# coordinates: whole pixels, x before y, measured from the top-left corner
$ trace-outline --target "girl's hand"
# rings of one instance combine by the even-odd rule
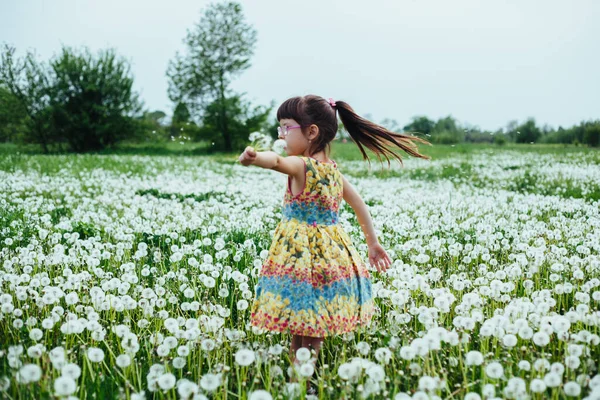
[[[251,165],[255,160],[257,156],[256,152],[252,147],[248,146],[240,156],[239,159],[240,163],[245,166]]]
[[[368,247],[368,255],[370,264],[375,266],[378,272],[382,273],[386,271],[391,265],[391,259],[383,248],[379,243],[374,244]]]

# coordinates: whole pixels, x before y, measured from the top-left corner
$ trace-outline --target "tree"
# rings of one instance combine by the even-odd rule
[[[518,143],[528,143],[535,142],[541,137],[541,133],[540,129],[536,126],[534,118],[529,118],[526,122],[522,124],[517,127],[516,141]]]
[[[50,71],[46,65],[37,61],[35,53],[28,51],[23,59],[18,59],[14,56],[15,48],[5,43],[0,60],[0,86],[7,90],[27,117],[26,119],[27,131],[24,141],[40,144],[45,153],[49,153],[49,145],[55,139],[50,137],[49,126],[50,97],[49,93],[50,85]]]
[[[262,130],[272,125],[267,122],[272,107],[258,106],[252,106],[249,102],[244,100],[240,95],[228,97],[225,103],[225,111],[229,117],[229,126],[233,148],[242,148],[247,144],[249,133]],[[208,141],[215,144],[211,148],[216,150],[225,148],[225,137],[221,134],[220,127],[220,115],[222,111],[222,103],[218,100],[208,105],[205,112],[203,124],[198,130],[198,135],[200,139]]]
[[[141,133],[140,129],[141,125],[137,122],[141,117],[142,106],[132,88],[133,80],[128,64],[123,58],[118,58],[115,51],[111,49],[99,52],[97,58],[91,55],[87,47],[80,53],[69,48],[63,47],[61,55],[50,63],[54,74],[54,79],[51,89],[51,107],[52,125],[56,135],[62,138],[68,143],[70,150],[81,152],[100,150],[114,145],[122,140],[137,138]]]
[[[114,49],[101,52],[96,60],[87,49],[80,54],[69,48],[63,47],[61,55],[51,60],[48,65],[37,61],[34,53],[28,52],[22,60],[14,57],[15,48],[5,45],[0,64],[0,87],[4,87],[17,102],[26,115],[27,129],[23,141],[41,144],[45,153],[49,152],[50,147],[66,145],[67,149],[82,152],[90,150],[98,150],[115,144],[121,140],[137,137],[141,132],[140,116],[141,106],[137,95],[132,90],[133,78],[130,74],[128,64],[122,59],[117,58]]]
[[[586,122],[585,125],[583,139],[583,143],[587,144],[592,147],[596,147],[600,146],[600,120],[595,122]]]
[[[22,139],[27,132],[27,114],[25,109],[15,96],[10,93],[7,89],[0,86],[0,142],[16,142]]]
[[[403,128],[405,132],[417,132],[429,136],[433,130],[435,123],[433,120],[431,120],[424,116],[416,116],[412,118],[412,122],[407,125]]]
[[[174,103],[184,103],[193,115],[200,120],[209,112],[211,127],[221,132],[223,146],[226,151],[232,151],[234,142],[233,131],[231,126],[234,116],[227,112],[231,106],[231,99],[236,97],[229,88],[232,80],[250,67],[250,59],[253,54],[256,41],[256,30],[246,23],[240,3],[232,2],[210,4],[193,30],[188,30],[185,40],[188,52],[186,56],[181,56],[177,53],[174,61],[170,61],[167,73],[169,80],[168,96]]]

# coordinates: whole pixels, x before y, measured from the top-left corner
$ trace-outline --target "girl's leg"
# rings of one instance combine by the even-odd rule
[[[324,339],[323,337],[316,337],[304,336],[302,339],[302,347],[305,347],[312,351],[314,348],[315,354],[315,359],[314,364],[316,368],[316,362],[318,359],[318,354]],[[307,390],[311,389],[310,380],[307,380]]]
[[[324,338],[322,337],[316,337],[304,336],[302,339],[302,346],[300,347],[305,347],[312,351],[314,348],[315,352],[315,358],[319,359],[318,358],[319,351],[323,342]]]
[[[290,359],[293,370],[293,366],[296,362],[296,352],[302,345],[303,339],[304,337],[300,335],[292,335],[292,337],[290,349]],[[294,372],[293,371],[290,377],[290,382],[296,382],[297,378],[294,376]]]

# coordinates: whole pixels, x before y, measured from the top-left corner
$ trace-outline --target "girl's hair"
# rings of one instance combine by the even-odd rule
[[[369,121],[356,114],[350,105],[345,102],[336,100],[334,105],[322,97],[314,95],[298,97],[293,97],[282,103],[277,112],[277,119],[293,119],[302,127],[303,133],[312,123],[319,127],[319,135],[315,141],[310,147],[309,154],[311,155],[325,149],[330,150],[330,143],[335,137],[338,130],[338,124],[336,114],[337,110],[344,127],[361,151],[363,158],[371,162],[364,148],[365,146],[375,153],[381,162],[381,154],[389,161],[388,155],[396,157],[403,166],[402,158],[388,147],[395,145],[414,157],[430,159],[430,157],[419,153],[415,141],[431,145],[428,141],[418,137],[390,131],[384,127]]]

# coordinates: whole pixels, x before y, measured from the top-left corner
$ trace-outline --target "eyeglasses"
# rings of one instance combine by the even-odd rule
[[[296,126],[284,126],[283,128],[279,127],[277,128],[278,134],[278,136],[284,136],[284,137],[288,135],[290,130],[292,129],[301,128],[300,124]]]

